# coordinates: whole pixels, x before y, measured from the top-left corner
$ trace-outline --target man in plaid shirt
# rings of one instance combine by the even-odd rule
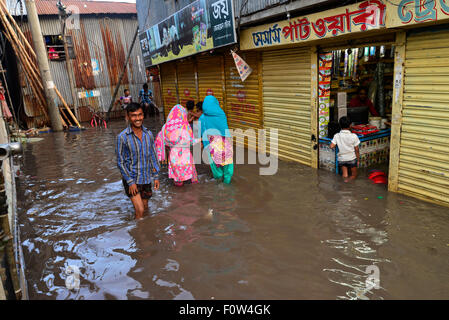
[[[118,135],[116,144],[117,166],[120,171],[125,192],[132,202],[135,210],[135,216],[137,220],[143,218],[144,212],[148,210],[148,201],[152,195],[152,182],[153,180],[155,190],[159,190],[159,183],[158,174],[160,169],[154,144],[154,138],[150,130],[143,126],[144,113],[141,105],[136,103],[132,103],[127,107],[126,114],[129,124],[129,126]]]

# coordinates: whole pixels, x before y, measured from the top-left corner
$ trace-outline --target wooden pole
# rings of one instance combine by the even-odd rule
[[[43,41],[41,28],[35,2],[35,0],[25,0],[25,3],[27,11],[28,22],[29,22],[38,64],[43,85],[52,127],[53,131],[62,131],[63,129],[60,119],[59,111],[56,105],[56,97],[54,92],[55,85],[50,70],[46,49]]]

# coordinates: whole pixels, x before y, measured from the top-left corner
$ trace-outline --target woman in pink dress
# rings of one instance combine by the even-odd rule
[[[170,148],[169,157],[169,178],[174,180],[174,184],[177,186],[182,186],[185,181],[191,180],[192,183],[197,183],[198,179],[192,153],[191,154],[190,148],[193,144],[199,142],[199,139],[194,139],[192,129],[189,124],[187,110],[182,106],[178,104],[172,108],[167,118],[166,124],[162,128],[157,136],[156,143],[156,149],[159,161],[166,161],[166,147]]]

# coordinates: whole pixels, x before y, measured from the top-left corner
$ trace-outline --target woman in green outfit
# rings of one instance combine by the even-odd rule
[[[233,141],[228,127],[226,115],[220,107],[218,101],[214,96],[210,95],[204,99],[202,107],[203,113],[199,119],[201,127],[201,134],[204,148],[207,150],[210,164],[213,175],[215,179],[219,180],[223,179],[224,183],[229,184],[231,181],[234,169],[233,160]]]

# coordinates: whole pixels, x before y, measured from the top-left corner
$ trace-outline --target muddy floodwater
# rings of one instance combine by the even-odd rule
[[[198,164],[199,184],[174,187],[165,172],[161,176],[161,190],[153,193],[149,214],[141,221],[134,221],[132,204],[125,195],[115,158],[115,137],[124,127],[124,121],[114,121],[107,130],[90,128],[82,132],[42,134],[43,140],[27,144],[21,161],[22,167],[17,183],[19,220],[30,299],[443,299],[449,299],[449,209],[386,191],[386,185],[375,185],[362,173],[356,181],[346,184],[335,174],[280,160],[278,173],[273,176],[259,176],[259,165],[236,165],[232,185],[214,182],[207,166]],[[66,286],[67,266],[76,266],[79,270],[80,288],[69,290]],[[161,119],[145,119],[147,125],[155,135],[162,125]],[[379,287],[366,286],[378,269]]]

